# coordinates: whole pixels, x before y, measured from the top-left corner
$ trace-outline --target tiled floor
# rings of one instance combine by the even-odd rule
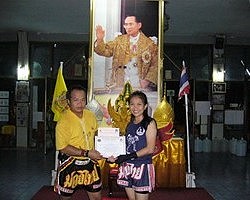
[[[49,185],[51,180],[51,171],[54,167],[54,152],[49,152],[45,156],[42,150],[38,151],[34,150],[23,150],[25,149],[18,150],[14,149],[10,150],[4,149],[0,149],[0,200],[30,200],[33,195],[44,185]]]
[[[51,181],[51,171],[54,167],[54,153],[52,150],[47,152],[45,156],[42,150],[34,150],[6,149],[0,148],[0,200],[30,200],[33,195],[44,185],[49,185]],[[217,200],[245,200],[250,199],[250,154],[248,153],[246,157],[238,157],[229,153],[194,153],[191,162],[192,171],[195,172],[196,180],[195,182],[197,187],[203,187]]]
[[[196,185],[204,188],[217,200],[245,200],[250,199],[250,154],[248,153],[246,157],[240,157],[233,155],[229,153],[196,153],[194,157],[193,167],[194,166],[193,172],[194,171],[196,175]]]

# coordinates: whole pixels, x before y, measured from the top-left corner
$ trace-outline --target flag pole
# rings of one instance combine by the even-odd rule
[[[180,100],[183,97],[181,96],[185,96],[185,105],[186,123],[186,136],[187,154],[187,167],[188,169],[186,175],[186,187],[188,188],[192,188],[196,187],[195,184],[194,179],[195,181],[195,175],[192,171],[191,173],[190,156],[190,144],[189,131],[189,127],[188,108],[188,99],[187,95],[189,94],[190,85],[189,84],[188,77],[185,65],[185,63],[183,60],[183,68],[181,73],[180,84],[180,88],[178,96]]]
[[[185,103],[186,119],[186,129],[187,135],[186,133],[187,139],[186,137],[187,143],[187,153],[188,169],[188,173],[191,173],[190,160],[190,150],[189,135],[189,125],[188,120],[189,122],[188,113],[188,98],[186,92],[185,94]]]

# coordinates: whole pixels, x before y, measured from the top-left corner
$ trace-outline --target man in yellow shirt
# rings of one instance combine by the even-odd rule
[[[90,111],[85,108],[87,99],[86,90],[80,86],[73,86],[67,93],[67,98],[69,106],[69,109],[63,112],[61,117],[56,126],[56,149],[60,151],[58,156],[59,162],[54,189],[61,197],[61,199],[66,200],[70,199],[74,192],[78,189],[84,189],[86,190],[90,200],[101,200],[101,191],[102,185],[100,168],[97,161],[98,160],[103,158],[98,151],[94,150],[94,137],[98,127],[95,115]]]

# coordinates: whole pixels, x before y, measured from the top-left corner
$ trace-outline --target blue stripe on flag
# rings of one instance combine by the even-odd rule
[[[180,83],[179,88],[180,86],[178,97],[179,101],[181,99],[183,95],[188,94],[189,94],[190,87],[188,79],[188,75],[186,71],[186,68],[184,63],[183,61],[183,66],[181,74]]]

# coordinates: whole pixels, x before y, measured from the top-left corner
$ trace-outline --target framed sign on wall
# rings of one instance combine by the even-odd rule
[[[222,82],[220,83],[212,83],[212,92],[215,93],[226,93],[226,83]]]

